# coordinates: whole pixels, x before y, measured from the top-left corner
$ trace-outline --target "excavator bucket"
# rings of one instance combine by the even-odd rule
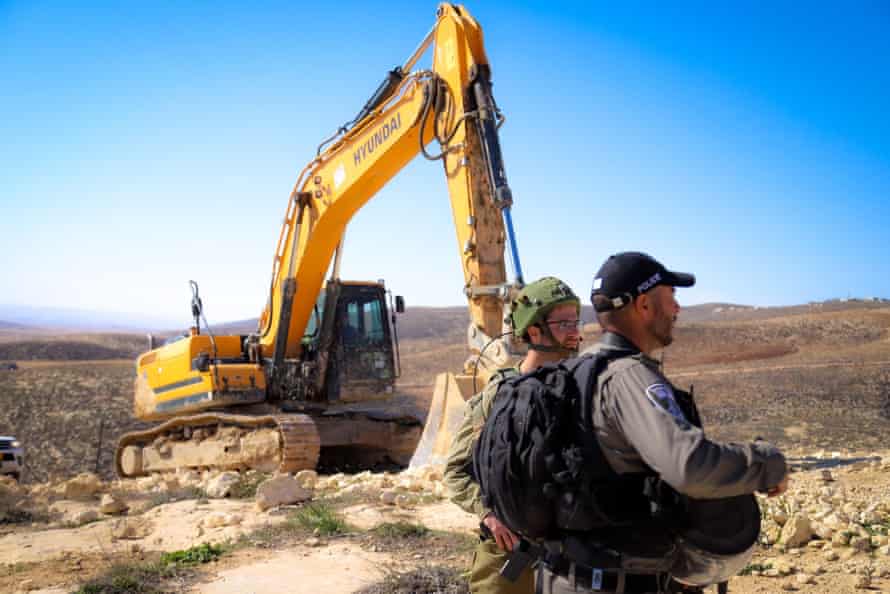
[[[467,376],[457,376],[452,373],[441,373],[436,376],[435,387],[430,407],[420,440],[408,466],[413,467],[431,464],[444,464],[454,438],[463,418],[466,401],[473,395],[472,378]]]

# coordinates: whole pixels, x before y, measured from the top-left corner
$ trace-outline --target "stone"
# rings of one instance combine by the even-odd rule
[[[146,519],[141,517],[139,518],[123,518],[116,521],[112,524],[111,531],[112,538],[121,540],[126,539],[131,539],[135,540],[147,537],[152,532],[152,524]]]
[[[315,537],[309,537],[303,542],[308,546],[313,547],[317,547],[321,545],[321,541],[319,538]]]
[[[860,589],[870,589],[871,585],[871,577],[868,575],[858,575],[854,583],[854,587]]]
[[[821,472],[821,477],[823,481],[828,482],[832,482],[835,480],[830,470],[828,469],[823,469]]]
[[[824,558],[828,561],[837,561],[839,557],[839,556],[838,552],[832,549],[828,549],[824,554]]]
[[[850,534],[845,531],[838,531],[833,534],[831,541],[834,545],[845,546],[849,545],[850,538]]]
[[[813,532],[808,517],[803,514],[797,513],[792,515],[782,529],[779,542],[789,548],[798,547],[802,546],[812,538]]]
[[[869,537],[861,536],[855,536],[851,538],[849,543],[850,547],[857,551],[866,552],[871,550],[871,541]]]
[[[380,493],[380,501],[385,504],[390,505],[395,505],[396,499],[399,495],[397,491],[391,490],[387,490]]]
[[[100,504],[99,511],[104,514],[109,515],[115,515],[120,514],[128,510],[127,504],[110,493],[106,493],[102,497]]]
[[[294,478],[303,489],[314,489],[315,486],[318,480],[317,472],[313,470],[302,470],[297,472]]]
[[[205,491],[208,497],[213,498],[223,498],[228,496],[230,491],[234,485],[240,481],[240,476],[238,472],[230,471],[226,471],[210,479],[206,484]]]
[[[774,568],[778,571],[781,576],[786,576],[792,574],[796,569],[794,565],[787,562],[788,561],[780,560],[775,563]]]
[[[806,573],[800,573],[795,576],[796,583],[801,584],[812,584],[814,581],[812,576]]]
[[[239,514],[220,512],[212,512],[205,517],[201,522],[201,526],[207,529],[238,525],[242,522],[242,518]]]
[[[410,507],[414,502],[414,498],[406,494],[400,494],[396,496],[395,501],[396,506],[404,508]]]
[[[94,510],[82,510],[74,513],[69,517],[68,522],[78,526],[99,520],[99,514]]]
[[[260,484],[256,491],[255,504],[260,511],[264,511],[273,507],[295,503],[312,499],[313,491],[302,487],[296,479],[286,475],[282,475],[268,480]]]
[[[103,490],[103,486],[101,480],[98,476],[92,473],[82,473],[63,483],[57,493],[66,499],[83,500],[88,500],[93,499],[96,494]]]
[[[826,524],[825,522],[814,522],[810,524],[815,536],[822,540],[830,540],[834,534],[834,529]]]
[[[772,520],[777,524],[781,526],[784,526],[788,519],[788,514],[783,510],[779,509],[774,512],[771,516]]]

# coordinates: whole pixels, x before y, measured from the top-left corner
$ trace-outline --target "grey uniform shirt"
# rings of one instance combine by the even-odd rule
[[[614,470],[621,474],[653,471],[678,492],[697,499],[723,498],[767,490],[779,484],[786,473],[785,458],[776,448],[765,442],[746,444],[714,442],[706,438],[702,430],[687,421],[674,396],[674,388],[661,372],[657,362],[639,351],[634,345],[618,334],[605,333],[599,342],[589,350],[616,349],[627,355],[611,361],[598,379],[599,389],[594,393],[593,420],[598,439],[607,460]]]

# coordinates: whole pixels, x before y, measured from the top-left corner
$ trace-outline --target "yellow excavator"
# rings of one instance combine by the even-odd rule
[[[138,357],[134,408],[137,419],[161,422],[152,428],[122,435],[114,458],[118,475],[129,477],[184,468],[249,469],[287,472],[315,468],[322,451],[337,451],[358,463],[371,464],[376,457],[411,465],[439,462],[446,453],[466,400],[497,369],[510,364],[515,344],[503,336],[506,305],[523,281],[511,216],[512,197],[506,178],[497,130],[504,119],[492,96],[490,67],[484,49],[481,27],[464,7],[441,3],[434,26],[403,66],[392,69],[356,117],[323,143],[300,175],[291,193],[275,253],[269,297],[254,334],[216,336],[205,321],[197,285],[192,283],[194,325],[188,334],[149,351]],[[343,281],[338,277],[344,232],[352,216],[419,153],[442,163],[453,213],[470,316],[467,360],[461,373],[441,373],[436,379],[433,398],[424,426],[395,387],[399,369],[395,314],[405,309],[402,298],[391,299],[382,283]],[[432,69],[415,69],[418,60],[432,47]],[[510,253],[514,279],[507,281],[505,253]],[[439,145],[435,155],[427,150],[434,140]]]

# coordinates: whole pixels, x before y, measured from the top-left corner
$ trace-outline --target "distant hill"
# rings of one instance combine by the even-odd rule
[[[0,325],[0,329],[8,329],[12,325],[17,327],[13,329],[24,329],[34,327],[87,331],[138,331],[159,330],[176,326],[177,322],[171,319],[143,314],[97,311],[72,308],[37,307],[17,305],[0,305]]]

